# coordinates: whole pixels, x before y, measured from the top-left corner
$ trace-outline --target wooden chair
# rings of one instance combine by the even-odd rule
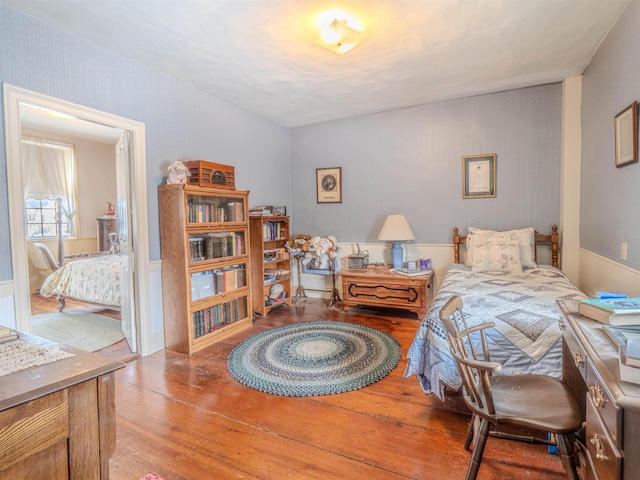
[[[452,355],[456,362],[463,384],[463,399],[473,415],[465,445],[467,451],[475,435],[473,452],[466,478],[472,480],[476,479],[491,425],[496,427],[506,425],[524,427],[554,434],[556,443],[541,440],[535,443],[551,443],[557,446],[560,458],[569,479],[578,480],[573,450],[574,435],[582,426],[581,413],[577,402],[563,382],[549,376],[536,374],[514,375],[490,375],[501,370],[501,364],[491,361],[485,330],[493,327],[495,323],[486,323],[468,328],[462,312],[463,303],[461,297],[453,296],[440,311],[440,318],[447,332]],[[533,438],[499,433],[500,437],[530,442]],[[480,337],[481,356],[472,342],[472,335]],[[474,434],[474,425],[477,421],[480,425]]]

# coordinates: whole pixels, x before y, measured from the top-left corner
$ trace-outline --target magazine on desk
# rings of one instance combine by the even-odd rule
[[[620,377],[624,381],[640,384],[640,326],[618,326],[604,325],[603,332],[611,339],[618,349],[619,355]]]

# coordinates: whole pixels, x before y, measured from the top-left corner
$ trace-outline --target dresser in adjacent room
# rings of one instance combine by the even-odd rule
[[[113,216],[104,216],[97,218],[97,235],[98,251],[103,252],[109,251],[110,247],[109,234],[113,233],[117,233],[117,217]]]

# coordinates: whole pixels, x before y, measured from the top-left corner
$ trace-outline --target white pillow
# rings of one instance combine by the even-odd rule
[[[473,272],[497,272],[522,273],[522,265],[520,261],[520,245],[518,241],[513,241],[509,240],[501,241],[492,238],[484,243],[480,238],[475,240],[473,260],[471,267]]]
[[[482,230],[470,226],[467,238],[466,255],[466,266],[472,266],[477,242],[476,239],[501,241],[510,240],[519,242],[520,246],[520,261],[523,268],[536,268],[537,266],[535,259],[535,232],[532,227],[507,231]]]

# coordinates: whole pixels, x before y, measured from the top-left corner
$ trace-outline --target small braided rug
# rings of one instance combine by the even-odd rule
[[[240,383],[263,392],[285,396],[314,396],[340,393],[360,389],[386,377],[398,364],[401,357],[401,349],[397,340],[387,333],[369,327],[343,322],[315,321],[284,326],[261,332],[243,341],[230,352],[227,361],[228,372]]]

